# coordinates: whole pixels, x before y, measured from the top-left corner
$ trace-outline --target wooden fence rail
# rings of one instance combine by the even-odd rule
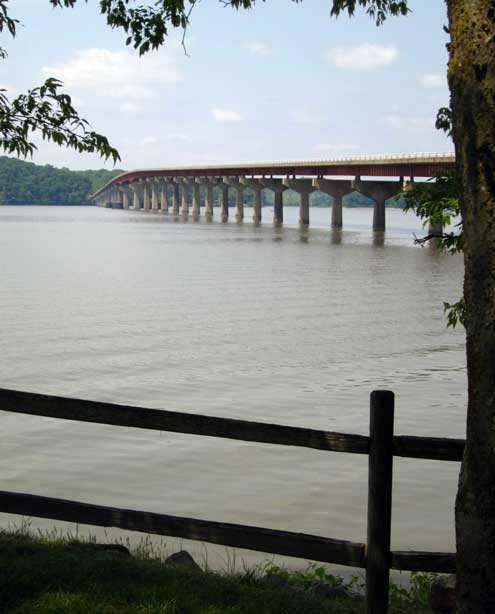
[[[0,491],[0,512],[60,520],[98,526],[111,527],[203,541],[222,545],[357,567],[366,567],[367,614],[388,614],[389,569],[451,573],[455,571],[455,555],[451,553],[417,552],[390,552],[393,456],[461,462],[465,440],[393,435],[394,395],[388,391],[373,391],[371,395],[370,418],[370,436],[365,436],[168,411],[44,395],[5,389],[0,389],[0,410],[31,415],[119,426],[175,432],[279,445],[297,446],[326,451],[369,455],[368,518],[367,544],[291,532],[95,505],[28,494]]]

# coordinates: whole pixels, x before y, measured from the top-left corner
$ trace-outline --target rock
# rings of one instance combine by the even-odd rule
[[[202,571],[200,567],[194,560],[190,554],[186,550],[182,550],[178,552],[171,555],[165,560],[165,564],[168,565],[180,566],[191,570],[198,571]]]
[[[450,614],[455,612],[455,575],[440,575],[433,582],[428,597],[428,603],[433,611],[439,614]]]

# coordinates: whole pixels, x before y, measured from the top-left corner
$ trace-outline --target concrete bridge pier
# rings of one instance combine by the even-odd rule
[[[198,183],[193,179],[188,179],[187,181],[192,187],[192,213],[194,217],[199,217],[200,213],[200,187]]]
[[[236,222],[242,222],[244,218],[244,211],[243,192],[244,188],[243,188],[242,184],[238,184],[235,188],[236,192],[236,203],[235,218]]]
[[[352,183],[352,188],[357,191],[366,196],[373,199],[375,203],[373,214],[373,230],[378,231],[384,231],[386,226],[385,211],[385,201],[403,191],[403,183],[394,181],[362,181],[357,177]]]
[[[232,188],[236,189],[236,203],[235,218],[236,222],[242,222],[244,218],[244,207],[243,196],[244,184],[240,182],[238,177],[223,177],[223,183]]]
[[[180,213],[184,215],[188,215],[189,211],[188,196],[188,180],[184,178],[182,181],[181,207],[180,212]]]
[[[261,223],[262,219],[262,213],[261,192],[264,187],[263,181],[260,179],[249,179],[245,177],[240,177],[241,184],[250,189],[254,192],[253,213],[252,219],[253,223],[257,224]]]
[[[309,194],[314,191],[313,183],[311,179],[284,179],[283,184],[287,187],[299,193],[300,197],[299,224],[305,226],[309,225]]]
[[[205,203],[204,208],[204,214],[206,218],[210,220],[213,216],[213,187],[214,179],[207,177],[201,180],[201,184],[204,188]]]
[[[223,183],[219,186],[221,191],[220,200],[220,213],[221,221],[225,223],[228,221],[229,217],[228,189],[228,185]]]
[[[161,213],[168,213],[169,204],[168,191],[168,182],[164,177],[161,182],[160,206]]]
[[[150,211],[151,207],[150,206],[150,202],[148,184],[146,180],[144,180],[142,185],[143,193],[143,210],[146,211]]]
[[[122,197],[123,209],[129,209],[129,196],[128,189],[127,185],[124,184],[121,189]]]
[[[119,207],[117,207],[118,199],[118,190],[114,188],[110,190],[109,207],[115,209]]]
[[[443,225],[440,221],[440,223],[432,223],[431,220],[428,226],[428,235],[441,238],[443,234]]]
[[[157,211],[158,209],[158,189],[157,182],[155,178],[149,178],[147,181],[149,189],[151,189],[151,210],[153,211]]]
[[[140,198],[139,194],[140,186],[139,182],[135,181],[137,182],[132,182],[128,185],[133,193],[133,207],[131,207],[135,210],[140,210]]]
[[[172,183],[173,190],[172,201],[172,211],[175,215],[179,214],[179,202],[180,204],[179,195],[179,186],[178,179],[174,178],[173,182]]]
[[[276,225],[282,225],[284,217],[283,212],[283,192],[288,189],[280,179],[263,179],[262,182],[264,188],[270,189],[274,194],[274,206],[273,223]]]
[[[341,229],[343,225],[342,203],[344,196],[352,191],[351,182],[348,180],[336,180],[314,179],[313,182],[313,187],[331,196],[333,200],[332,207],[331,229]]]

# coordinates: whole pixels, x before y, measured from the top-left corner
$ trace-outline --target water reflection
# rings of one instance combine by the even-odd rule
[[[332,228],[330,232],[331,243],[335,245],[340,245],[342,242],[342,229],[338,228]]]
[[[383,247],[385,243],[385,232],[383,231],[373,231],[373,236],[372,240],[373,246],[378,247]]]
[[[308,243],[310,234],[310,232],[307,225],[301,225],[299,229],[299,238],[300,242],[304,243]]]

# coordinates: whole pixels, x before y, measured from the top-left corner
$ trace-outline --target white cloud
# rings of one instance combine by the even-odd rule
[[[418,80],[421,85],[428,88],[443,88],[447,86],[446,76],[439,74],[426,74],[420,76]]]
[[[227,109],[213,108],[211,112],[216,121],[223,122],[237,122],[242,120],[241,115],[235,111]]]
[[[176,83],[180,78],[178,69],[175,60],[169,55],[161,54],[152,54],[140,57],[135,53],[128,51],[112,51],[108,49],[92,48],[84,50],[77,51],[73,57],[65,62],[50,66],[44,66],[42,70],[43,74],[53,76],[61,80],[70,87],[101,90],[113,97],[142,100],[151,96],[156,85],[166,85]]]
[[[363,44],[356,46],[341,46],[330,49],[326,55],[327,60],[338,68],[354,70],[365,70],[377,68],[391,64],[397,61],[399,57],[399,49],[394,45],[383,45]]]
[[[252,54],[262,56],[266,56],[271,55],[272,51],[271,47],[267,44],[257,40],[249,42],[246,46],[247,48]]]
[[[324,152],[328,151],[355,150],[360,149],[360,145],[356,144],[333,144],[325,143],[323,144],[318,144],[315,146],[316,150]]]

